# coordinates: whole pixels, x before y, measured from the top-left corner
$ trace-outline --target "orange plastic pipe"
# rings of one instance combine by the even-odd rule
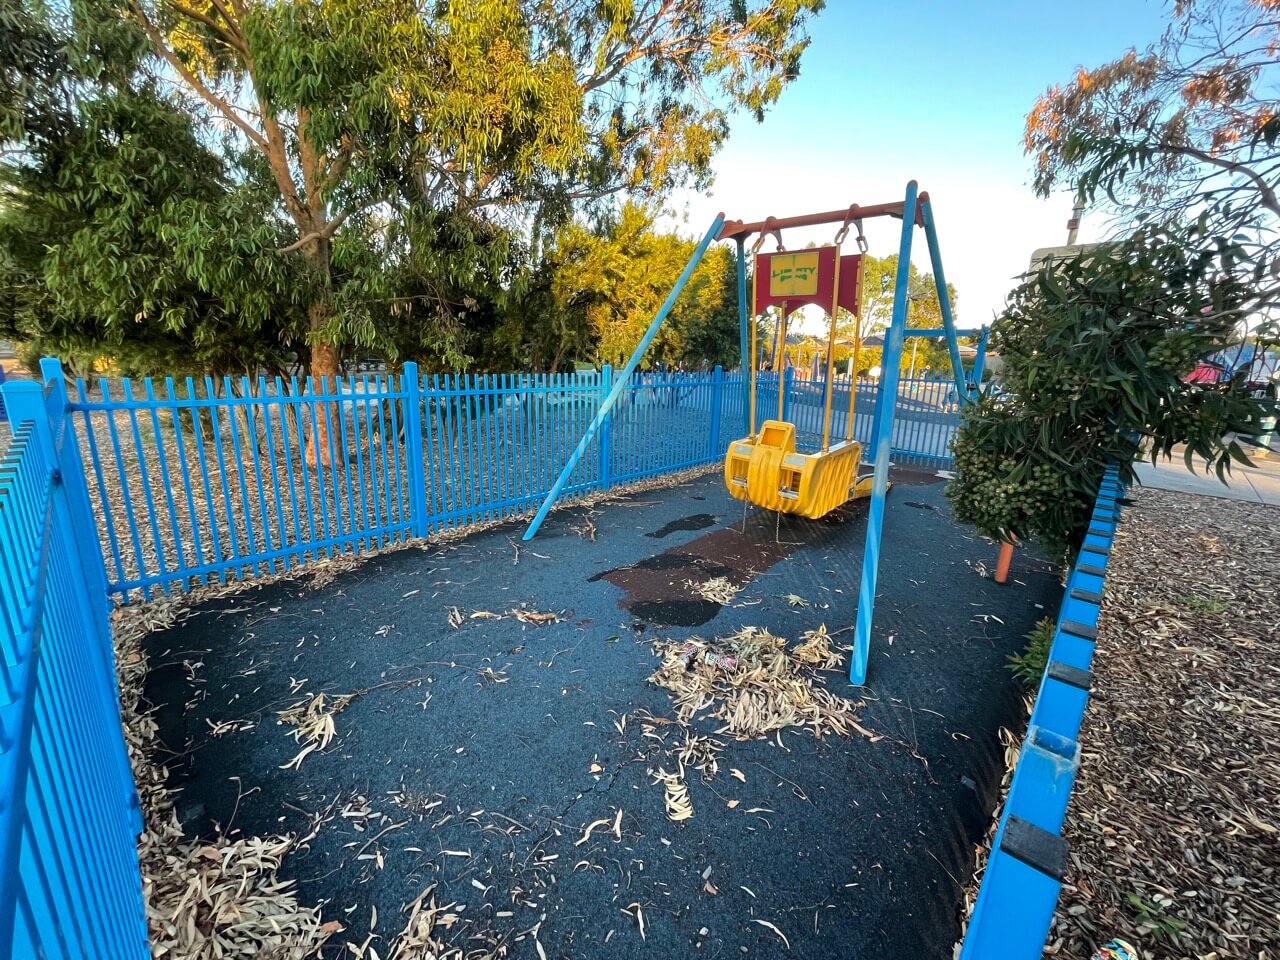
[[[1007,584],[1013,554],[1014,544],[1010,541],[1005,541],[1000,544],[994,580],[999,584]]]

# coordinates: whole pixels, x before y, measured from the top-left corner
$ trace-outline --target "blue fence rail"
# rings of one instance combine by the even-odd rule
[[[580,374],[420,375],[411,363],[400,376],[370,374],[341,378],[319,386],[311,379],[76,380],[69,401],[80,451],[89,467],[89,483],[108,572],[108,592],[123,599],[284,570],[339,553],[372,549],[451,528],[530,514],[545,496],[613,383],[611,368]],[[568,499],[720,461],[726,443],[747,431],[740,374],[716,369],[698,373],[654,373],[634,375],[562,492]],[[949,441],[958,421],[949,381],[906,381],[899,395],[894,461],[936,467],[950,465]],[[784,410],[798,422],[801,448],[815,449],[820,441],[823,385],[785,373]],[[869,441],[875,398],[874,385],[860,382],[855,437]],[[762,416],[776,412],[778,376],[765,372],[758,383]],[[834,433],[845,431],[850,386],[847,379],[836,382]],[[62,375],[50,364],[48,375],[59,383]]]
[[[102,569],[81,465],[70,440],[63,394],[32,383],[6,384],[5,400],[13,431],[0,464],[0,619],[3,623],[3,661],[0,672],[0,956],[76,960],[89,956],[144,960],[149,952],[135,840],[142,827],[136,792],[123,738]]]
[[[1091,685],[1091,667],[1107,565],[1119,518],[1122,489],[1117,468],[1113,467],[1104,476],[1082,550],[1068,578],[1047,666],[1036,700],[961,950],[960,960],[1038,960],[1042,954],[1066,871],[1067,851],[1061,830],[1080,758],[1078,735]]]

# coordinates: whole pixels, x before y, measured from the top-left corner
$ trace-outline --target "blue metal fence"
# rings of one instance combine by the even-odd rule
[[[952,464],[951,439],[959,425],[960,415],[954,380],[949,377],[945,379],[905,378],[899,382],[890,449],[893,463],[945,469]],[[797,424],[797,446],[806,451],[816,451],[821,446],[825,392],[824,380],[804,380],[787,369],[786,418]],[[871,442],[879,385],[872,380],[858,380],[853,436],[865,445]],[[832,439],[843,438],[847,432],[851,385],[849,377],[838,377],[834,382]],[[759,406],[766,417],[776,414],[776,375],[767,375],[769,380],[757,386],[762,401],[767,394],[770,404]]]
[[[3,393],[14,429],[0,467],[0,617],[5,627],[0,705],[0,955],[64,958],[148,956],[135,842],[141,815],[122,738],[106,600],[294,568],[327,555],[370,549],[444,529],[534,511],[613,382],[610,368],[583,375],[420,376],[411,363],[400,376],[362,375],[320,385],[308,380],[76,381],[71,397],[56,360],[41,365],[45,384],[9,384]],[[1039,954],[1061,882],[1061,823],[1074,773],[1105,563],[1117,517],[1118,479],[1110,471],[1080,561],[1071,574],[1049,665],[965,942],[963,960]],[[564,490],[571,497],[721,460],[725,444],[747,430],[741,374],[709,372],[634,375]],[[908,380],[896,398],[905,427],[891,442],[895,460],[946,467],[957,418],[951,381]],[[797,421],[802,448],[817,447],[822,414],[822,385],[787,374],[782,382],[783,414]],[[860,390],[854,436],[869,439],[875,392],[843,381],[836,384],[834,433],[843,435],[850,388]],[[778,374],[764,373],[757,386],[764,416],[778,400]]]
[[[282,571],[337,553],[368,550],[453,527],[487,522],[532,512],[543,500],[613,383],[611,368],[579,374],[419,375],[412,363],[401,374],[348,376],[319,386],[311,379],[249,378],[75,382],[71,404],[78,442],[90,469],[90,487],[106,559],[110,593],[126,599],[239,577]],[[561,498],[570,498],[720,461],[725,443],[746,431],[741,374],[716,370],[636,374],[626,383],[615,407],[572,472]],[[959,415],[943,408],[949,381],[908,381],[900,394],[894,460],[931,466],[950,465],[949,441]],[[816,449],[822,414],[822,384],[800,380],[787,372],[786,412],[797,419],[801,447]],[[871,384],[860,384],[855,436],[868,441],[876,392]],[[763,373],[758,384],[763,415],[776,408],[777,374]],[[844,430],[849,391],[847,379],[836,384],[836,433]]]
[[[90,956],[142,960],[149,952],[135,840],[142,827],[135,788],[122,734],[114,663],[107,617],[106,592],[82,467],[70,441],[63,393],[56,385],[45,391],[35,383],[7,384],[3,393],[14,430],[0,465],[0,618],[4,643],[0,679],[0,956],[76,960]]]
[[[1091,684],[1091,666],[1107,565],[1119,518],[1122,489],[1117,468],[1106,471],[1080,556],[1070,573],[1048,661],[997,830],[960,955],[960,960],[1038,960],[1042,955],[1067,867],[1067,849],[1061,831],[1081,754],[1077,739]]]

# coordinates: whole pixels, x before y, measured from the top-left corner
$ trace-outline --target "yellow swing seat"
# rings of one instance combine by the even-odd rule
[[[765,420],[755,441],[748,437],[731,443],[726,453],[724,471],[726,487],[732,496],[767,509],[818,519],[852,499],[870,495],[872,477],[857,478],[862,446],[857,441],[847,440],[834,444],[826,451],[807,454],[796,451],[795,424],[779,420]]]

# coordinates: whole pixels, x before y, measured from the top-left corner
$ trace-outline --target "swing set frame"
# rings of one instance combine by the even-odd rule
[[[864,206],[856,204],[836,210],[750,222],[725,220],[724,214],[717,215],[691,256],[672,289],[614,382],[523,536],[525,542],[534,537],[597,433],[605,422],[640,361],[712,242],[731,241],[736,244],[740,339],[744,369],[755,369],[750,351],[756,343],[749,333],[755,322],[747,290],[747,239],[758,234],[757,249],[766,237],[774,235],[780,246],[783,229],[841,223],[840,241],[851,222],[859,227],[864,219],[887,217],[902,220],[892,314],[883,349],[882,374],[877,391],[871,440],[866,449],[872,454],[873,474],[856,615],[855,637],[849,673],[852,684],[866,683],[890,464],[890,452],[904,344],[907,336],[938,337],[946,340],[959,403],[963,406],[974,400],[982,375],[987,329],[957,330],[942,263],[935,222],[929,195],[913,180],[907,184],[903,200]],[[916,228],[924,232],[944,326],[938,330],[907,329],[909,266]],[[981,337],[972,379],[965,375],[958,340],[962,334]],[[744,410],[753,412],[754,375],[743,376]],[[830,415],[833,342],[827,360],[828,394],[825,421]],[[856,395],[856,369],[851,391]]]

